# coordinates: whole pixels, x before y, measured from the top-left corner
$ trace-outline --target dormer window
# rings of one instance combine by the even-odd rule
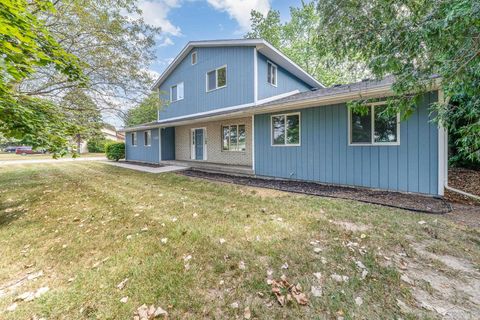
[[[269,61],[267,63],[267,70],[268,68],[267,75],[267,82],[276,87],[277,85],[277,66]]]
[[[207,72],[206,77],[206,88],[207,92],[226,87],[227,83],[227,66],[223,66],[214,70]]]
[[[179,100],[183,100],[184,96],[184,83],[182,82],[175,85],[171,86],[170,91],[170,102],[174,102]]]
[[[197,53],[195,50],[193,53],[192,51],[191,58],[191,64],[194,65],[197,63]]]

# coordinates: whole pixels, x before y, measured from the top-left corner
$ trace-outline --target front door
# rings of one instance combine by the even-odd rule
[[[204,129],[194,129],[194,159],[197,160],[204,160]]]

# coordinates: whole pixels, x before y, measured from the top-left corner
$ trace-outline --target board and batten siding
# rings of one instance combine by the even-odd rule
[[[267,98],[285,93],[291,92],[297,90],[301,92],[311,90],[311,87],[306,84],[302,81],[284,69],[273,61],[270,60],[265,56],[260,53],[257,53],[257,58],[258,96],[259,100]],[[277,85],[275,86],[269,83],[268,82],[268,61],[270,61],[277,66]]]
[[[414,113],[400,125],[400,145],[390,146],[348,146],[348,107],[344,104],[315,107],[300,110],[301,116],[301,146],[271,147],[271,114],[255,115],[255,175],[281,178],[313,181],[330,184],[347,185],[438,195],[438,126],[430,121],[428,106],[439,98],[436,91],[425,95]]]
[[[137,145],[135,146],[132,145],[131,132],[126,132],[125,142],[126,154],[126,161],[135,161],[151,163],[159,163],[159,132],[158,128],[153,128],[155,129],[151,129],[151,146],[144,146],[144,134],[145,130],[137,131]]]
[[[170,87],[183,81],[184,85],[184,99],[170,103],[159,114],[160,120],[206,112],[221,108],[235,106],[254,102],[254,47],[209,47],[207,48],[194,48],[175,69],[160,86],[161,97],[169,101],[170,99]],[[206,90],[206,73],[226,65],[227,69],[227,83],[226,87],[208,92]],[[197,51],[197,64],[191,65],[191,52]]]

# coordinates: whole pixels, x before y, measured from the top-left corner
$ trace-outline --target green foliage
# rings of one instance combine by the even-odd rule
[[[106,146],[110,141],[103,139],[94,138],[87,141],[87,146],[88,152],[93,153],[101,153],[105,152],[105,148]]]
[[[251,31],[244,36],[247,38],[263,38],[279,49],[307,72],[319,80],[322,84],[327,85],[352,82],[360,79],[367,74],[363,64],[359,64],[356,58],[349,61],[345,60],[338,60],[333,52],[327,52],[321,49],[321,39],[316,32],[319,27],[320,17],[316,9],[317,1],[303,2],[299,8],[290,7],[290,20],[284,23],[280,22],[280,15],[278,11],[270,10],[264,17],[261,13],[254,10],[251,13]]]
[[[153,92],[138,105],[128,110],[128,111],[124,119],[125,127],[133,126],[149,122],[156,121],[158,116],[158,112],[163,105],[166,105],[167,101],[162,101],[158,92]]]
[[[108,159],[118,161],[125,158],[125,143],[121,142],[114,142],[112,143],[107,143],[105,146],[105,152]]]
[[[432,106],[432,111],[436,115],[436,121],[446,126],[454,138],[454,144],[460,156],[471,161],[479,161],[480,139],[479,109],[480,103],[480,2],[473,0],[355,0],[346,1],[324,0],[318,3],[318,12],[320,16],[318,35],[322,41],[318,44],[322,52],[333,53],[341,59],[361,58],[376,78],[382,78],[388,75],[395,75],[394,91],[398,109],[406,118],[413,112],[412,105],[427,91],[431,89],[435,81],[441,82],[445,100]],[[441,79],[434,79],[431,75],[439,75]],[[462,97],[459,104],[458,96]]]

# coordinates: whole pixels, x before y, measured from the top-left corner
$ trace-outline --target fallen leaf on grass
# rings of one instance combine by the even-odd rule
[[[168,312],[163,309],[160,307],[155,308],[154,304],[149,307],[145,304],[144,304],[138,308],[137,309],[134,315],[133,319],[138,320],[149,320],[157,318],[161,316],[163,316],[165,319],[168,318]]]
[[[251,319],[251,312],[249,307],[247,306],[244,310],[244,319]]]
[[[291,301],[293,297],[298,304],[303,305],[308,305],[308,299],[304,293],[303,294],[302,289],[299,284],[295,285],[289,283],[285,275],[282,275],[279,280],[271,280],[272,292],[275,296],[278,302],[283,307],[287,302]]]
[[[128,296],[121,298],[120,301],[122,303],[127,303],[128,301]]]
[[[240,261],[238,265],[238,268],[241,270],[245,270],[246,268],[244,261]]]
[[[125,287],[129,279],[127,278],[126,278],[120,282],[117,286],[118,289],[121,290]]]

